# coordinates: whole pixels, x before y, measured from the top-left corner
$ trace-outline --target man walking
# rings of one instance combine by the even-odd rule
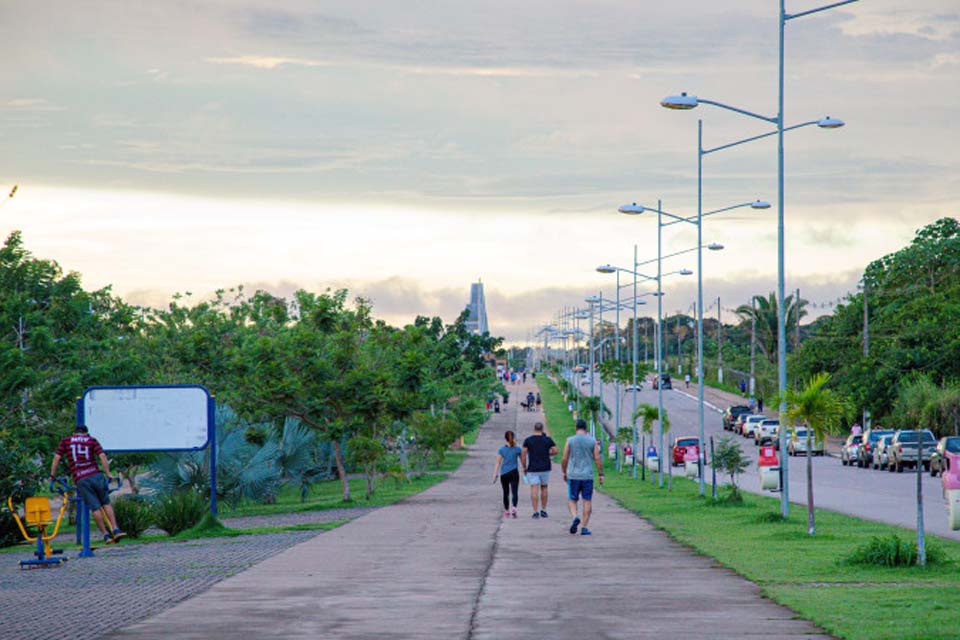
[[[62,438],[54,456],[50,472],[50,479],[54,481],[61,457],[67,456],[77,492],[89,509],[106,542],[116,542],[125,535],[117,526],[116,518],[108,496],[108,481],[110,477],[109,462],[99,442],[88,434],[88,428],[83,425],[77,425],[73,435]],[[97,467],[98,458],[102,466],[103,474]]]
[[[530,485],[533,513],[532,517],[536,519],[549,517],[546,509],[548,498],[548,484],[551,467],[551,456],[556,454],[558,449],[554,441],[545,432],[543,423],[537,421],[534,426],[534,434],[526,438],[523,444],[521,455],[521,464],[527,470],[526,475],[527,481]]]
[[[603,485],[604,477],[598,441],[587,433],[587,422],[579,418],[576,423],[576,434],[567,439],[562,458],[562,467],[564,479],[568,484],[568,508],[573,519],[569,530],[571,534],[576,534],[578,527],[583,523],[580,532],[583,536],[592,535],[588,527],[592,509],[592,501],[594,470],[599,470],[599,483]],[[578,515],[578,502],[581,498],[583,502],[582,519]]]

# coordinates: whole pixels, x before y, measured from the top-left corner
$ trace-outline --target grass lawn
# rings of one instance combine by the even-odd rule
[[[891,568],[848,565],[839,561],[871,537],[898,534],[910,542],[916,537],[913,531],[833,512],[817,510],[817,536],[811,537],[806,534],[806,510],[794,504],[789,521],[771,521],[769,515],[779,513],[779,499],[745,494],[742,505],[728,505],[699,498],[697,483],[675,476],[673,492],[631,479],[626,472],[609,476],[602,490],[627,508],[639,514],[679,542],[713,558],[759,585],[766,596],[791,608],[836,636],[856,640],[919,639],[931,640],[960,637],[960,543],[928,536],[928,546],[938,547],[948,559],[946,563],[924,567]],[[573,422],[556,387],[546,379],[540,384],[547,420],[558,443],[573,431]]]

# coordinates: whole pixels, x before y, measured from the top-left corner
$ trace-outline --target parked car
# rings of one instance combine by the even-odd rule
[[[768,418],[760,421],[754,432],[754,441],[757,446],[769,443],[773,443],[777,441],[779,433],[779,419],[775,418]]]
[[[841,448],[841,463],[845,466],[854,464],[857,458],[859,448],[862,442],[863,434],[849,435]]]
[[[872,465],[874,469],[882,470],[885,469],[889,461],[889,456],[888,451],[889,445],[893,437],[893,433],[887,435],[881,436],[875,445],[872,455]]]
[[[753,414],[746,418],[743,424],[741,435],[748,438],[752,438],[755,437],[755,430],[759,423],[766,419],[766,416],[758,414]]]
[[[807,455],[807,434],[808,428],[805,426],[799,426],[792,430],[787,447],[787,452],[789,456]],[[811,433],[810,454],[815,455],[824,456],[824,443],[822,439],[816,437],[815,434]]]
[[[660,376],[660,380],[662,388],[666,390],[672,389],[672,382],[670,374],[666,373],[662,373]],[[653,383],[653,389],[658,389],[658,381],[655,376]]]
[[[885,435],[891,435],[896,432],[891,429],[884,429],[878,426],[868,429],[863,433],[862,446],[858,448],[857,459],[856,463],[859,468],[869,468],[873,463],[873,457],[876,445],[881,437]]]
[[[944,454],[947,451],[954,453],[960,453],[960,437],[954,436],[942,437],[931,455],[930,466],[930,472],[931,476],[935,476],[946,468],[946,458]]]
[[[731,405],[724,411],[722,419],[724,430],[730,431],[733,427],[738,417],[742,414],[747,414],[751,413],[750,407],[745,405]]]
[[[934,434],[929,430],[918,431],[914,430],[897,430],[888,446],[888,471],[902,472],[904,467],[916,468],[918,443],[921,437],[923,446],[922,455],[922,463],[925,469],[929,470],[931,457],[936,446],[936,440]]]
[[[691,447],[695,453],[699,453],[699,441],[698,437],[687,437],[679,437],[675,438],[671,451],[671,461],[673,466],[684,465],[684,456]]]
[[[744,413],[739,415],[736,419],[734,424],[732,428],[733,432],[739,435],[743,435],[743,427],[746,420],[752,414],[748,413]]]
[[[627,384],[624,388],[625,393],[626,392],[631,392],[635,390],[638,391],[642,391],[642,387],[641,384],[634,385],[631,383],[632,384]]]

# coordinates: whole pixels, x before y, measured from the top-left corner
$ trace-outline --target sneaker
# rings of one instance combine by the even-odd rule
[[[117,528],[113,530],[112,536],[115,541],[119,541],[122,538],[126,536],[125,532],[124,532],[118,528]]]
[[[539,519],[540,517],[540,513],[535,511],[534,513],[533,511],[532,518],[535,519]]]
[[[541,510],[540,513],[540,517],[544,518],[548,518],[548,515],[546,511]]]
[[[579,517],[575,517],[573,520],[569,529],[570,534],[576,534],[581,520]]]
[[[517,518],[517,512],[516,507],[512,507],[510,511],[510,514],[514,519]]]
[[[509,518],[510,517],[510,513],[509,510],[505,510],[503,513],[503,517],[505,518]]]
[[[112,544],[114,541],[112,534],[108,533],[104,533],[103,536],[103,540],[105,544]]]
[[[581,535],[583,536],[587,536],[592,535],[592,533],[588,528],[584,527],[581,531]]]

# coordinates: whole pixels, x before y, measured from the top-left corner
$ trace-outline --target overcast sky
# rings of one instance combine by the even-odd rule
[[[468,300],[470,281],[484,280],[492,331],[513,340],[598,288],[613,296],[613,277],[594,273],[601,262],[629,266],[636,242],[642,259],[656,256],[656,221],[616,214],[618,204],[634,201],[685,214],[696,211],[696,127],[702,117],[706,147],[768,131],[764,123],[706,106],[684,113],[661,109],[659,99],[682,90],[771,115],[776,114],[776,0],[429,1],[277,0],[32,2],[0,3],[0,55],[0,190],[19,182],[20,192],[0,208],[2,230],[23,229],[28,248],[82,274],[88,288],[108,285],[134,303],[161,304],[176,290],[201,295],[242,282],[283,293],[341,285],[373,298],[378,315],[399,324],[421,313],[453,318]],[[786,134],[787,285],[818,304],[853,291],[866,263],[909,242],[916,229],[942,216],[957,215],[960,186],[957,116],[960,103],[960,8],[955,0],[868,0],[787,24],[786,123],[802,122],[828,115],[847,121],[842,130],[803,129]],[[704,240],[728,247],[704,258],[705,297],[732,307],[776,287],[776,212],[729,213],[704,222]],[[775,138],[708,156],[704,163],[704,210],[776,195]],[[667,310],[688,309],[695,295],[694,278],[665,280]],[[694,228],[664,231],[665,253],[695,246]],[[664,268],[695,267],[695,259],[676,258]],[[820,3],[788,0],[788,11],[800,11]]]

